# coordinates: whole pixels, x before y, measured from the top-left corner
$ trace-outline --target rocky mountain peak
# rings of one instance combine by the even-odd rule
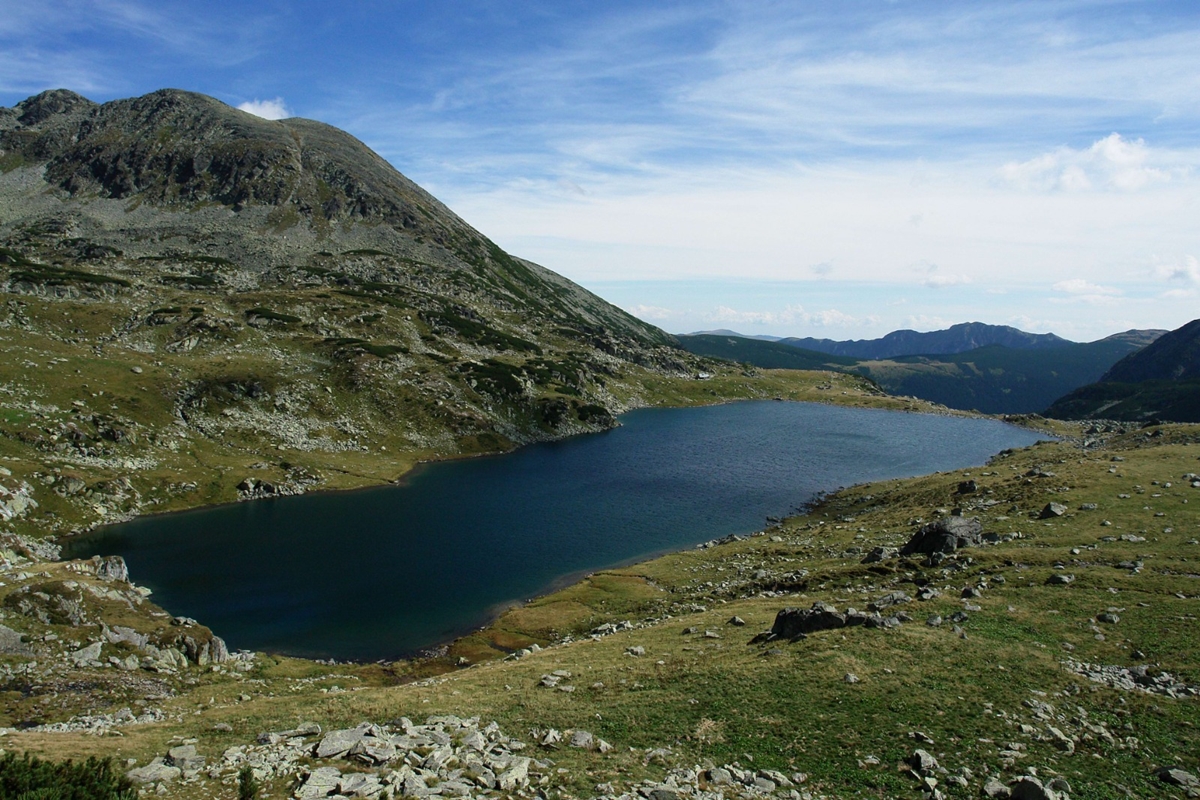
[[[20,125],[33,127],[52,117],[70,114],[79,110],[88,110],[95,107],[95,103],[76,93],[65,89],[52,89],[28,98],[17,105],[16,109],[19,113],[17,118]]]

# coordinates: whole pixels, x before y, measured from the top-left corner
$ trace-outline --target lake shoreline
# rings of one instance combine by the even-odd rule
[[[500,458],[426,464],[408,474],[405,485],[376,486],[389,492],[320,493],[262,504],[241,503],[139,521],[70,541],[70,554],[85,557],[95,552],[125,554],[134,575],[148,584],[167,607],[209,623],[238,647],[308,658],[368,662],[406,657],[446,645],[491,625],[508,611],[579,582],[591,573],[619,569],[731,535],[748,536],[780,517],[793,515],[816,496],[853,484],[982,462],[1004,447],[1033,442],[1038,434],[982,415],[887,414],[885,409],[767,401],[676,409],[641,409],[607,437],[581,437],[524,448]],[[306,633],[298,648],[285,642],[296,615]],[[317,591],[326,574],[355,575],[352,581]],[[417,491],[412,484],[421,478],[432,482]],[[369,567],[357,554],[372,552]],[[567,514],[558,523],[545,514]],[[368,615],[352,610],[365,602]]]

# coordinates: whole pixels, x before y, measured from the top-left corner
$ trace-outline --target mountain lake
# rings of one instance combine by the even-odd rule
[[[622,415],[617,430],[528,446],[508,454],[423,465],[394,486],[263,500],[138,519],[66,541],[65,557],[119,554],[126,559],[133,580],[154,590],[154,600],[173,613],[194,617],[212,628],[229,646],[315,658],[378,660],[409,655],[480,627],[506,606],[551,590],[574,576],[726,536],[762,530],[768,516],[783,517],[821,493],[846,485],[979,466],[1002,449],[1023,447],[1047,437],[994,420],[775,401],[756,401],[698,408],[638,410]]]

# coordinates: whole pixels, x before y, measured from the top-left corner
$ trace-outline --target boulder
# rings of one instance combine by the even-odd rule
[[[982,542],[982,525],[978,517],[959,517],[953,516],[936,520],[921,527],[914,535],[900,550],[900,555],[918,554],[951,553],[960,548],[978,545]]]
[[[894,591],[888,593],[877,599],[868,605],[868,609],[872,611],[881,611],[896,605],[912,602],[912,598],[905,592],[901,591]]]
[[[181,745],[168,750],[167,762],[171,765],[185,771],[202,769],[205,765],[205,757],[198,755],[194,745]]]
[[[33,651],[26,644],[22,642],[22,635],[13,629],[0,625],[0,655],[8,655],[25,656],[32,655]]]
[[[121,556],[109,556],[105,557],[93,556],[92,561],[95,567],[97,577],[103,580],[128,582],[129,578],[127,565]]]
[[[1047,519],[1061,517],[1067,512],[1068,508],[1065,504],[1051,501],[1039,513],[1039,519]]]
[[[982,797],[992,800],[1008,800],[1011,796],[1011,790],[995,776],[991,776],[985,782],[982,788],[981,793]]]
[[[126,772],[126,777],[135,783],[149,783],[170,782],[180,777],[182,770],[177,767],[166,764],[164,758],[157,757],[144,767],[132,769]]]
[[[317,746],[315,752],[316,758],[337,758],[346,755],[367,733],[364,725],[357,728],[331,731],[325,735]]]
[[[497,776],[497,788],[503,792],[511,792],[528,784],[529,770],[531,759],[522,757],[513,759],[509,767]]]
[[[1062,800],[1060,793],[1043,784],[1040,780],[1032,776],[1023,776],[1009,783],[1010,800]]]
[[[877,546],[868,552],[861,562],[863,564],[877,563],[897,556],[900,552],[898,548],[882,546]]]
[[[594,750],[596,747],[596,741],[593,734],[584,730],[576,730],[572,735],[569,743],[571,747],[589,750]]]
[[[833,605],[817,601],[810,609],[802,609],[791,607],[782,609],[777,615],[771,630],[772,638],[796,639],[815,632],[845,627],[847,623],[846,616],[839,613]]]
[[[339,770],[333,767],[320,767],[313,770],[308,776],[303,784],[296,792],[296,797],[300,800],[313,800],[317,798],[324,798],[337,792],[341,781],[341,774]]]
[[[1170,785],[1188,788],[1200,788],[1200,780],[1197,776],[1182,769],[1177,766],[1164,766],[1156,770],[1155,773],[1159,780]]]
[[[89,645],[72,652],[69,656],[77,666],[81,666],[86,665],[92,662],[96,662],[100,659],[102,648],[102,642],[94,642]]]
[[[913,771],[922,776],[931,775],[938,769],[939,764],[936,758],[926,750],[922,749],[917,749],[905,759],[905,762]]]

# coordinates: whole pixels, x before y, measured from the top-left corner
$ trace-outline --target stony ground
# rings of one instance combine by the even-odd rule
[[[1200,771],[1196,723],[1200,532],[1200,429],[1190,426],[1114,428],[1108,431],[1058,427],[1068,438],[999,456],[983,468],[848,488],[811,510],[744,539],[718,543],[619,570],[604,571],[509,613],[431,662],[363,665],[313,663],[258,654],[236,654],[221,663],[80,665],[68,672],[79,686],[118,674],[130,682],[125,693],[74,707],[74,722],[7,732],[2,746],[60,757],[108,754],[127,760],[147,789],[171,797],[234,797],[237,769],[251,764],[271,797],[380,796],[707,797],[974,797],[1184,797],[1200,789],[1187,783]],[[895,552],[936,521],[963,535],[964,547],[946,555]],[[130,651],[127,643],[103,644],[97,663]],[[29,654],[4,657],[13,674],[31,669]],[[83,577],[127,596],[133,587],[97,576]],[[12,688],[9,714],[33,719]],[[22,643],[49,654],[54,640]],[[29,620],[6,608],[5,625]]]

